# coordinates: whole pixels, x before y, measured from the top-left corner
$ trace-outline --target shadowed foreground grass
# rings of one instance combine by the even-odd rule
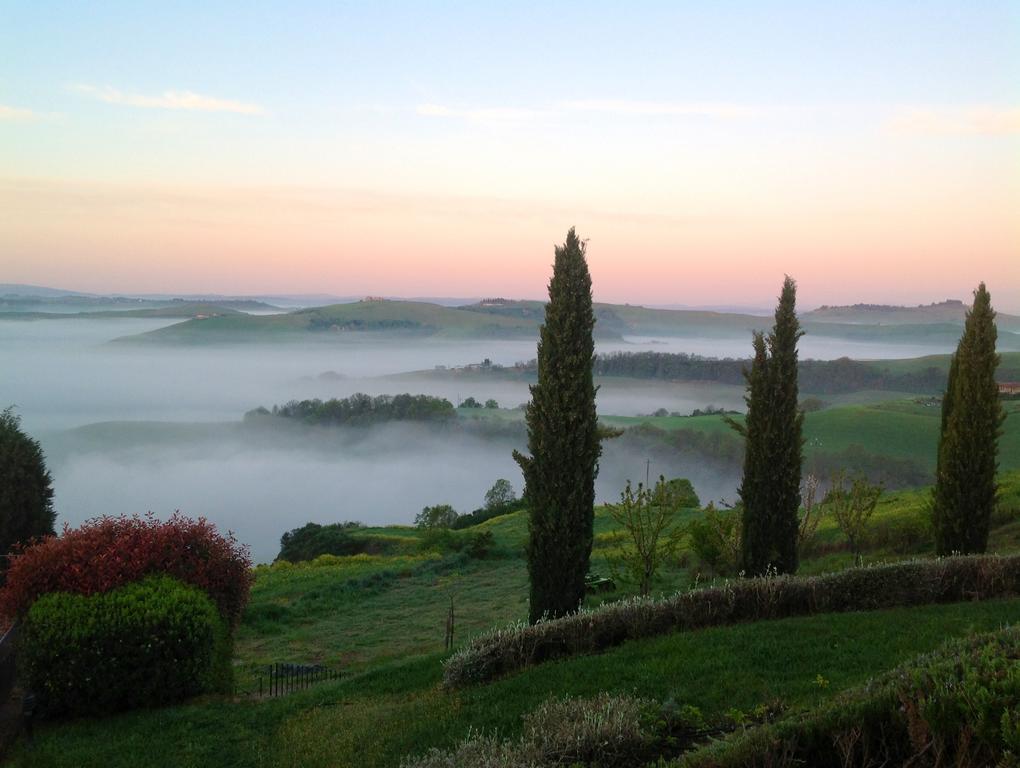
[[[791,708],[807,707],[893,667],[914,655],[932,650],[946,639],[1020,622],[1020,599],[791,619],[707,630],[629,643],[608,653],[547,664],[491,684],[449,693],[440,687],[441,668],[438,654],[385,665],[349,679],[274,701],[211,701],[102,719],[50,724],[40,727],[33,747],[20,746],[12,756],[11,765],[60,767],[231,766],[247,768],[278,766],[396,766],[402,756],[436,746],[452,746],[472,728],[514,735],[520,727],[520,716],[551,696],[592,695],[600,691],[631,693],[695,705],[708,717],[779,700]]]

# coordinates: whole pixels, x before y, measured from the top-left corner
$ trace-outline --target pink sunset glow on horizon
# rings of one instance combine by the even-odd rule
[[[1016,268],[1017,232],[1008,206],[976,205],[946,209],[943,200],[903,209],[885,208],[878,201],[843,212],[804,199],[787,221],[769,212],[705,210],[699,215],[653,215],[511,201],[278,188],[168,187],[23,181],[0,183],[0,205],[6,212],[1,236],[4,256],[3,281],[47,285],[96,293],[363,294],[542,298],[554,248],[571,225],[587,240],[596,300],[623,303],[769,305],[785,273],[797,277],[805,305],[856,303],[926,303],[947,298],[966,298],[979,281],[986,281],[1002,309],[1020,310],[1020,270]]]
[[[193,15],[172,11],[130,14],[69,8],[47,16],[25,4],[0,14],[0,49],[8,53],[0,86],[0,282],[40,284],[93,292],[454,296],[544,297],[553,248],[571,225],[586,238],[597,300],[654,304],[769,306],[785,273],[798,279],[803,304],[920,303],[967,297],[983,279],[1002,309],[1020,312],[1020,94],[1016,86],[1016,5],[992,2],[979,9],[963,4],[930,11],[909,3],[862,8],[763,3],[733,9],[645,4],[638,13],[565,7],[504,14],[482,6],[458,13],[405,7],[398,11],[299,3],[266,16],[212,3],[196,38]],[[276,50],[300,52],[291,57],[261,56]]]

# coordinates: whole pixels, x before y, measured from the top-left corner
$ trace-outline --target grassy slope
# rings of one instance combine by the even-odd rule
[[[435,655],[380,667],[371,672],[276,701],[228,703],[215,701],[91,721],[87,720],[41,728],[34,748],[16,753],[13,766],[162,766],[171,754],[177,766],[395,766],[403,755],[435,746],[451,746],[472,728],[515,733],[521,715],[551,695],[588,695],[604,689],[665,699],[670,696],[699,707],[707,716],[720,715],[733,708],[746,711],[765,701],[781,700],[790,707],[806,707],[938,645],[946,638],[994,628],[1020,619],[1020,601],[1014,600],[855,614],[831,615],[736,626],[634,642],[603,655],[548,664],[486,686],[449,694],[438,687],[440,667]]]

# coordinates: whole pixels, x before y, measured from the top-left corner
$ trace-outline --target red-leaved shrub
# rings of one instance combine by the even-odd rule
[[[88,595],[107,592],[123,585],[140,580],[151,574],[165,574],[203,590],[216,605],[228,626],[235,627],[240,620],[253,581],[252,564],[247,548],[239,544],[231,533],[224,538],[204,517],[194,520],[176,513],[164,522],[149,514],[145,516],[105,516],[87,521],[75,530],[66,526],[59,537],[46,537],[12,555],[5,586],[0,594],[0,614],[9,617],[23,616],[38,597],[55,591]]]

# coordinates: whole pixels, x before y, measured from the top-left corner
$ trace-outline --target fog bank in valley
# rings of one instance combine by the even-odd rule
[[[181,512],[205,516],[251,545],[257,561],[273,559],[281,533],[309,521],[359,520],[367,524],[409,523],[424,504],[449,503],[463,513],[481,505],[485,491],[500,477],[508,478],[520,493],[520,474],[510,450],[523,447],[523,431],[499,437],[389,425],[358,434],[328,435],[322,430],[248,431],[239,421],[246,410],[296,399],[344,397],[358,391],[371,394],[424,393],[457,401],[469,396],[513,407],[529,399],[527,380],[444,370],[488,360],[506,366],[535,357],[534,341],[383,340],[367,334],[340,342],[299,345],[212,347],[176,347],[109,344],[112,339],[158,328],[169,321],[128,319],[0,321],[0,407],[15,404],[25,429],[42,440],[54,480],[58,523],[76,524],[100,514]],[[601,414],[641,415],[663,408],[684,413],[707,405],[742,408],[741,387],[628,381],[603,380],[598,403]],[[732,498],[737,476],[732,467],[714,467],[659,455],[652,457],[651,476],[690,476],[703,499]],[[626,479],[644,480],[647,455],[611,442],[607,444],[596,491],[599,501],[615,501]],[[744,357],[750,340],[641,339],[599,345],[599,352],[650,350]],[[870,356],[909,356],[920,350],[869,346]],[[831,346],[834,353],[846,354],[850,341]]]

